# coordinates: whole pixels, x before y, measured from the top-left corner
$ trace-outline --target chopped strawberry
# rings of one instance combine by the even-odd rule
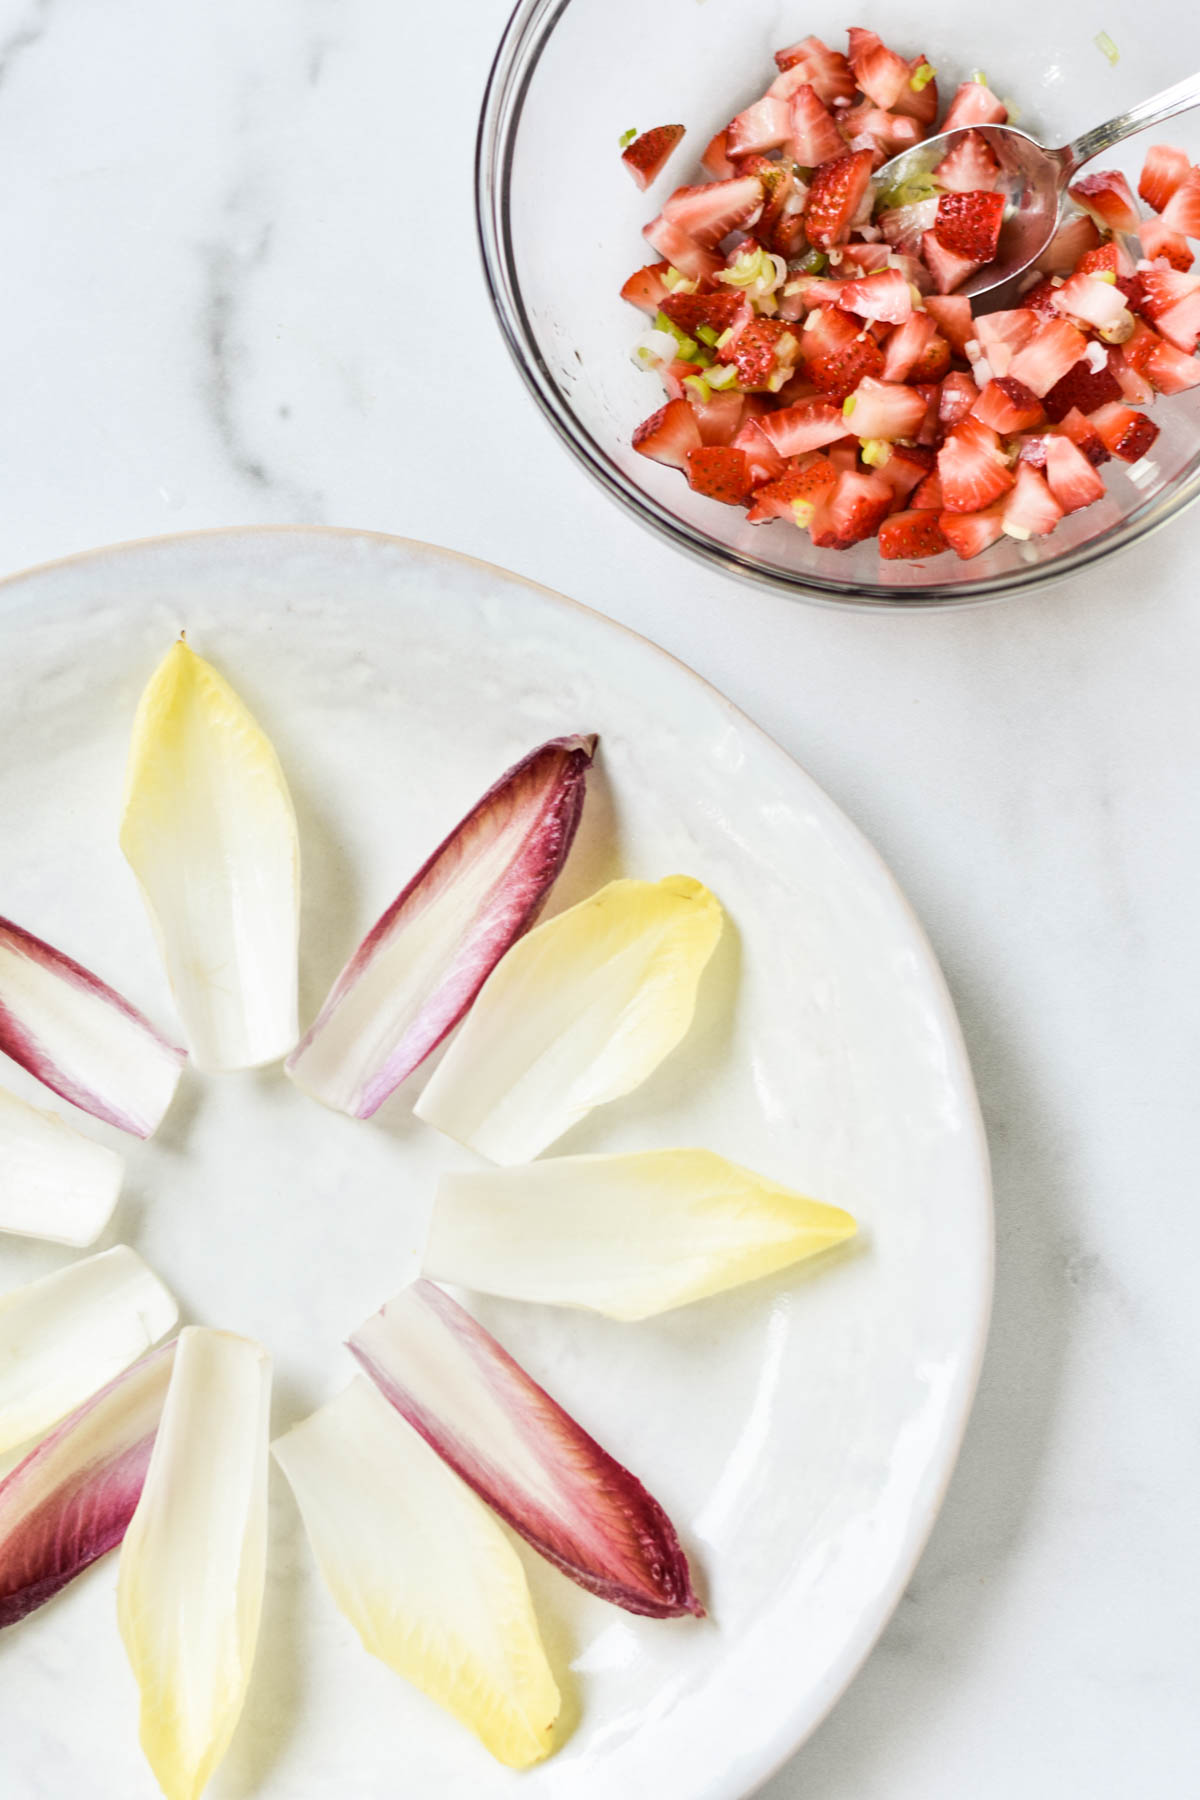
[[[639,453],[687,473],[689,453],[702,447],[699,427],[690,407],[684,399],[672,399],[636,427],[632,440],[633,448]]]
[[[1052,494],[1064,513],[1079,510],[1104,497],[1104,482],[1083,452],[1065,435],[1054,434],[1047,439],[1045,472],[1046,480]]]
[[[858,86],[877,108],[889,109],[908,86],[911,74],[909,64],[901,57],[886,47],[874,32],[852,26],[848,33],[849,46],[848,60]]]
[[[929,341],[918,357],[911,372],[911,379],[914,385],[939,382],[949,373],[952,357],[950,346],[944,337],[938,332]]]
[[[948,544],[963,561],[972,558],[996,543],[1003,534],[1003,502],[999,502],[983,510],[966,514],[944,511],[939,515],[939,525]]]
[[[841,124],[846,138],[854,150],[865,148],[872,150],[874,166],[878,168],[892,157],[914,147],[923,140],[923,129],[917,120],[904,114],[885,111],[867,104],[842,113]]]
[[[844,403],[845,425],[862,440],[891,440],[915,436],[923,420],[926,408],[924,398],[912,387],[865,377]]]
[[[977,337],[970,301],[966,296],[952,295],[930,295],[925,302],[927,312],[935,320],[940,331],[959,354],[965,354],[965,344]]]
[[[904,381],[922,354],[939,335],[934,318],[927,311],[915,311],[889,336],[884,346],[884,364],[882,374],[884,381]]]
[[[933,278],[938,294],[948,294],[961,285],[982,266],[981,262],[961,256],[945,247],[936,235],[935,230],[928,230],[922,235],[921,246],[922,256]]]
[[[911,497],[913,507],[917,510],[932,510],[940,512],[945,508],[940,477],[935,467],[925,476],[914,490]]]
[[[831,446],[828,452],[829,461],[839,473],[847,471],[857,471],[859,466],[859,443],[856,437],[848,436]]]
[[[753,505],[747,515],[749,523],[758,523],[777,518],[783,518],[797,524],[805,523],[805,509],[816,507],[829,496],[838,479],[838,472],[826,457],[818,456],[800,466],[790,465],[774,480],[755,490]]]
[[[737,167],[729,158],[727,152],[727,129],[721,129],[710,141],[700,159],[702,167],[716,179],[725,179],[737,175]]]
[[[970,375],[956,371],[947,376],[941,387],[939,406],[939,416],[942,424],[948,429],[953,428],[970,413],[979,395],[979,390]]]
[[[622,153],[622,159],[640,189],[645,190],[658,175],[685,134],[685,126],[676,124],[655,127],[639,135]]]
[[[942,247],[962,257],[981,263],[991,261],[995,256],[1006,203],[1003,195],[994,192],[970,191],[943,194],[939,200],[933,231]]]
[[[813,174],[805,217],[809,239],[816,248],[825,249],[844,241],[869,185],[872,169],[872,157],[866,150],[852,153],[821,165]]]
[[[766,95],[733,119],[726,129],[726,155],[734,160],[749,154],[779,148],[787,143],[790,135],[790,114],[788,102],[778,96]]]
[[[717,350],[718,359],[735,367],[740,385],[748,389],[765,389],[778,372],[794,363],[800,343],[787,323],[764,317],[755,317],[744,328]]]
[[[993,192],[1000,175],[1000,165],[992,149],[979,132],[970,131],[957,141],[952,149],[933,172],[933,179],[944,191],[953,193]]]
[[[760,420],[753,418],[746,418],[733,439],[734,446],[742,450],[746,457],[748,474],[752,485],[756,486],[780,476],[786,463],[762,430]]]
[[[802,70],[801,79],[811,84],[823,102],[828,105],[841,101],[853,101],[856,84],[847,59],[841,52],[832,50],[816,37],[809,36],[798,43],[775,53],[775,60],[781,73]]]
[[[1102,406],[1090,415],[1091,421],[1108,451],[1122,460],[1132,463],[1138,461],[1149,450],[1160,429],[1146,416],[1121,403],[1113,402]]]
[[[1161,333],[1180,348],[1190,353],[1195,347],[1200,328],[1200,275],[1161,267],[1140,270],[1136,277],[1130,303],[1134,310],[1153,323]]]
[[[1056,316],[1056,309],[1053,303],[1057,287],[1055,278],[1046,277],[1031,287],[1024,290],[1020,296],[1021,306],[1045,318]]]
[[[723,181],[678,188],[664,204],[662,215],[684,231],[703,248],[711,249],[735,229],[751,227],[762,208],[764,195],[761,181],[753,174]]]
[[[681,399],[690,402],[691,394],[684,384],[688,378],[700,378],[705,371],[698,363],[681,359],[677,359],[670,364],[660,367],[658,372],[669,400]]]
[[[837,266],[843,275],[851,279],[874,273],[890,265],[891,252],[886,242],[862,243],[855,242],[840,247],[840,259]]]
[[[1143,370],[1158,391],[1166,395],[1173,395],[1200,385],[1200,359],[1160,338],[1150,348],[1144,359]]]
[[[1189,238],[1200,238],[1200,168],[1192,166],[1161,213],[1162,224],[1170,230]]]
[[[1082,256],[1089,250],[1099,246],[1102,240],[1094,220],[1086,214],[1079,214],[1065,220],[1058,228],[1047,247],[1038,257],[1038,266],[1045,275],[1067,275],[1073,272]]]
[[[837,483],[828,499],[819,507],[810,528],[813,544],[825,548],[846,549],[855,543],[874,536],[890,509],[893,490],[875,474],[848,469],[839,474]]]
[[[947,512],[973,512],[989,505],[1012,487],[1014,479],[1005,461],[997,435],[976,418],[967,417],[954,427],[938,454],[938,468]]]
[[[1126,313],[1125,296],[1113,281],[1103,281],[1098,275],[1087,273],[1076,273],[1055,292],[1053,304],[1056,311],[1097,330],[1114,325]]]
[[[1159,333],[1178,348],[1190,354],[1195,350],[1200,339],[1200,294],[1193,294],[1177,303],[1157,317],[1155,325]]]
[[[975,323],[977,339],[994,377],[1009,376],[1013,358],[1035,335],[1039,327],[1039,316],[1028,308],[1018,308],[987,314],[982,314]]]
[[[1166,226],[1160,218],[1142,220],[1139,230],[1141,244],[1147,258],[1154,259],[1164,258],[1176,269],[1185,271],[1193,267],[1194,255],[1186,237]]]
[[[1018,462],[1028,462],[1041,472],[1045,471],[1047,455],[1046,447],[1052,434],[1046,432],[1028,433],[1021,438]]]
[[[621,297],[652,317],[660,310],[663,300],[671,294],[664,279],[670,266],[665,260],[636,270],[628,279],[620,290]]]
[[[723,266],[721,259],[697,243],[683,229],[663,213],[643,228],[643,236],[663,258],[690,279],[712,281]]]
[[[822,448],[837,441],[846,434],[848,426],[841,410],[822,398],[801,400],[796,404],[764,416],[760,422],[761,429],[778,453],[786,458]]]
[[[912,293],[900,270],[888,269],[861,279],[844,282],[837,300],[837,306],[867,320],[901,324],[913,314]]]
[[[745,303],[739,294],[727,290],[709,294],[676,291],[665,295],[658,309],[688,336],[694,338],[702,325],[721,333],[734,325]]]
[[[892,510],[901,509],[915,488],[928,476],[934,465],[933,449],[910,445],[895,445],[883,463],[874,465],[871,470],[889,485],[893,495]]]
[[[1106,364],[1097,370],[1084,358],[1077,361],[1043,396],[1044,409],[1052,422],[1059,423],[1074,407],[1082,413],[1090,413],[1097,407],[1120,398],[1121,390],[1111,368]]]
[[[1070,196],[1082,210],[1089,214],[1101,228],[1121,232],[1137,232],[1140,221],[1140,213],[1126,178],[1118,171],[1100,171],[1078,178],[1068,189]]]
[[[1157,144],[1151,146],[1147,152],[1138,184],[1138,193],[1156,213],[1161,213],[1189,173],[1190,165],[1187,155],[1180,149],[1170,146]]]
[[[692,398],[689,402],[696,418],[702,442],[705,446],[732,444],[742,424],[748,397],[736,391],[711,392],[707,402]]]
[[[925,447],[935,447],[940,444],[944,435],[940,414],[942,383],[912,383],[925,401],[926,407],[925,417],[916,436],[918,445]]]
[[[1154,343],[1164,342],[1144,321],[1138,320],[1132,337],[1122,345],[1109,350],[1107,357],[1107,367],[1118,386],[1118,397],[1133,405],[1148,405],[1153,402],[1155,391],[1148,377],[1145,364]]]
[[[892,111],[910,116],[927,128],[937,119],[939,95],[933,67],[923,52],[909,61],[909,79],[892,104]]]
[[[799,179],[795,164],[788,158],[773,160],[760,156],[745,158],[741,167],[758,175],[766,197],[761,216],[755,228],[755,235],[766,248],[787,258],[804,250],[807,242],[803,219],[803,204],[808,190]]]
[[[1062,420],[1059,429],[1062,435],[1068,436],[1094,466],[1099,466],[1110,459],[1110,453],[1091,420],[1083,415],[1077,408],[1073,408]]]
[[[791,152],[797,163],[808,169],[845,155],[846,143],[833,117],[810,83],[801,83],[790,96]]]
[[[937,215],[938,201],[937,196],[890,209],[880,214],[877,221],[887,243],[911,254],[918,250],[924,233],[933,227]]]
[[[842,400],[852,393],[864,375],[879,376],[884,366],[884,353],[873,339],[860,333],[847,315],[832,308],[823,308],[809,314],[805,322],[802,340],[802,360],[805,373],[820,390],[834,400]]]
[[[880,557],[887,560],[908,559],[920,559],[941,554],[949,547],[939,524],[937,512],[914,510],[893,513],[879,526]]]
[[[1018,462],[1014,484],[1004,503],[1003,526],[1005,534],[1023,540],[1052,531],[1062,518],[1064,509],[1055,498],[1042,475],[1028,462]]]
[[[1116,274],[1131,275],[1134,271],[1132,260],[1124,256],[1116,240],[1109,240],[1085,252],[1076,265],[1074,272],[1076,275],[1106,271]]]
[[[1043,397],[1082,357],[1087,347],[1087,339],[1065,319],[1058,318],[1044,321],[1033,337],[1014,357],[1008,371],[1012,377],[1022,382],[1039,397]]]
[[[1000,435],[1005,437],[1033,429],[1044,422],[1045,416],[1041,401],[1019,382],[1006,376],[988,381],[972,409],[972,414]]]
[[[687,477],[692,488],[708,497],[726,504],[744,506],[750,497],[751,487],[746,457],[741,450],[731,446],[714,445],[691,449],[687,457]]]
[[[941,133],[964,127],[1005,123],[1008,117],[1007,109],[982,80],[971,80],[960,85],[941,124]]]

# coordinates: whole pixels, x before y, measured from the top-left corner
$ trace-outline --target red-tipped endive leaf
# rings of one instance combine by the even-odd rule
[[[422,1063],[467,1012],[487,977],[509,948],[534,922],[565,861],[577,828],[596,740],[593,735],[553,739],[523,758],[496,782],[448,836],[373,927],[340,974],[313,1025],[286,1063],[289,1075],[304,1091],[335,1109],[366,1119]]]
[[[0,1049],[53,1091],[83,1110],[138,1137],[148,1138],[160,1123],[174,1093],[186,1054],[163,1038],[143,1015],[90,971],[24,929],[0,917]]]
[[[349,1347],[384,1395],[456,1473],[537,1551],[586,1589],[631,1612],[661,1618],[704,1613],[692,1587],[687,1561],[669,1518],[640,1482],[595,1442],[455,1300],[433,1284],[420,1278],[364,1323],[349,1340]]]
[[[139,1501],[171,1372],[175,1346],[173,1341],[153,1351],[73,1412],[0,1483],[0,1627],[13,1624],[48,1601],[89,1565],[120,1543]]]

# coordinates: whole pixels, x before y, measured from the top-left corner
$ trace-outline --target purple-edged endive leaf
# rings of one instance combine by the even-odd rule
[[[168,1043],[136,1009],[86,968],[19,926],[0,917],[0,1050],[55,1092],[78,1107],[119,1128],[146,1139],[155,1131],[174,1094],[186,1053]]]
[[[78,1261],[32,1283],[0,1295],[0,1453],[16,1448],[58,1423],[140,1357],[175,1326],[178,1308],[163,1284],[131,1248],[121,1245]]]
[[[44,1604],[89,1565],[121,1542],[141,1494],[176,1349],[173,1341],[149,1353],[66,1419],[0,1483],[0,1627],[11,1625]]]
[[[92,1243],[110,1219],[123,1179],[124,1163],[119,1153],[78,1133],[63,1120],[0,1089],[0,1231],[55,1241],[79,1247]]]
[[[412,1284],[353,1333],[348,1346],[385,1397],[497,1514],[558,1568],[588,1590],[632,1612],[662,1618],[704,1613],[692,1587],[687,1561],[669,1518],[636,1478],[605,1451],[513,1360],[497,1341],[445,1292],[423,1279]]]
[[[368,1118],[464,1016],[498,960],[533,923],[565,861],[580,819],[596,737],[575,736],[551,740],[526,756],[496,782],[447,837],[373,927],[337,979],[315,1023],[288,1060],[287,1070],[299,1087],[323,1103],[357,1117]]]

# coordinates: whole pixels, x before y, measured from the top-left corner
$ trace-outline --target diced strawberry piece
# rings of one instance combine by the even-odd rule
[[[1005,123],[1008,117],[1007,109],[984,82],[972,80],[960,85],[940,126],[942,133],[963,127]]]
[[[861,279],[844,282],[837,300],[837,306],[864,319],[901,324],[913,314],[912,294],[908,284],[899,270],[887,269]]]
[[[847,433],[848,425],[840,410],[823,399],[809,399],[763,417],[760,422],[761,429],[778,453],[785,458],[820,449],[837,441]]]
[[[809,529],[814,545],[825,548],[845,549],[874,535],[891,508],[892,489],[874,473],[848,469],[840,473],[836,485],[828,499],[819,507]]]
[[[1093,423],[1074,407],[1061,421],[1059,431],[1074,443],[1094,466],[1099,466],[1110,459],[1110,454]]]
[[[1052,434],[1047,432],[1027,433],[1021,438],[1018,462],[1027,462],[1044,474],[1047,458],[1047,445]]]
[[[1138,185],[1138,192],[1155,213],[1161,213],[1187,176],[1191,165],[1185,152],[1173,146],[1158,144],[1150,147],[1147,151]]]
[[[982,262],[962,256],[945,247],[933,229],[924,232],[921,241],[922,256],[933,278],[935,287],[939,294],[949,294],[983,266]]]
[[[787,323],[764,317],[756,317],[732,338],[717,350],[718,360],[735,366],[740,386],[749,389],[762,389],[767,387],[773,375],[794,363],[800,344]]]
[[[1121,403],[1114,402],[1100,407],[1090,415],[1091,421],[1108,451],[1122,460],[1132,463],[1138,461],[1147,452],[1159,433],[1159,428],[1146,416]]]
[[[1011,362],[1008,373],[1041,398],[1082,358],[1087,346],[1087,339],[1064,318],[1044,320],[1031,340],[1018,351]]]
[[[643,235],[658,253],[689,279],[712,281],[723,266],[721,259],[709,250],[696,243],[683,229],[663,213],[643,228]]]
[[[782,517],[795,524],[802,524],[804,515],[797,508],[817,508],[830,494],[838,480],[838,472],[826,457],[818,456],[800,466],[787,466],[776,479],[756,489],[753,505],[747,514],[748,522],[758,523]]]
[[[848,33],[849,47],[848,60],[858,86],[878,109],[890,110],[900,96],[909,86],[911,71],[907,61],[885,46],[876,33],[852,26]]]
[[[702,448],[699,426],[690,407],[684,399],[672,399],[636,427],[632,439],[633,448],[639,453],[687,473],[689,452]]]
[[[620,290],[621,297],[652,317],[660,310],[663,301],[670,293],[664,278],[670,266],[665,260],[636,270],[628,279]]]
[[[1142,220],[1139,230],[1141,244],[1147,258],[1154,259],[1164,258],[1176,269],[1183,271],[1190,269],[1194,262],[1194,255],[1185,236],[1165,225],[1160,218]]]
[[[977,334],[970,301],[966,296],[932,295],[925,300],[926,310],[935,321],[940,331],[959,354],[965,354],[966,343],[975,339]]]
[[[894,513],[880,525],[878,534],[881,558],[888,560],[908,559],[913,560],[939,555],[949,547],[940,526],[937,512],[914,510]]]
[[[992,149],[979,132],[969,131],[960,139],[933,172],[933,179],[945,191],[954,193],[993,192],[1000,175],[1000,165]]]
[[[745,304],[740,294],[728,291],[707,294],[676,291],[665,295],[658,309],[688,336],[694,338],[702,325],[721,333],[735,324]]]
[[[966,514],[944,511],[939,515],[939,525],[948,544],[962,560],[971,559],[998,541],[1003,534],[1003,502],[999,502],[983,510]]]
[[[1114,282],[1107,282],[1090,273],[1077,273],[1056,290],[1053,302],[1056,311],[1097,330],[1114,324],[1126,313],[1125,296]]]
[[[933,231],[943,248],[979,263],[991,262],[996,252],[1006,203],[1003,194],[981,191],[947,193],[940,197]]]
[[[978,397],[980,391],[970,375],[956,371],[947,376],[942,385],[939,403],[939,417],[943,426],[948,430],[956,426],[969,415]]]
[[[1150,405],[1156,396],[1144,365],[1153,341],[1162,342],[1148,325],[1139,319],[1133,336],[1123,345],[1109,350],[1107,358],[1107,366],[1118,386],[1118,397],[1132,405]]]
[[[806,227],[810,241],[816,248],[826,249],[845,240],[869,185],[872,169],[871,153],[863,150],[826,162],[814,171],[805,216]]]
[[[781,147],[787,143],[790,135],[790,112],[788,102],[778,96],[766,95],[733,119],[726,129],[726,155],[734,160],[746,155]]]
[[[934,450],[914,445],[896,445],[883,465],[874,467],[872,471],[888,484],[892,491],[892,511],[900,510],[914,490],[931,472],[934,462]]]
[[[890,440],[914,436],[924,419],[926,407],[923,397],[912,387],[865,377],[844,404],[845,428],[851,429],[862,441],[875,439]]]
[[[685,126],[678,124],[655,127],[638,136],[622,153],[622,159],[640,189],[645,190],[657,176],[685,134]]]
[[[938,383],[949,373],[952,357],[950,346],[940,333],[935,333],[918,357],[910,373],[911,384],[919,386],[929,383]]]
[[[1052,494],[1065,514],[1079,510],[1104,497],[1104,482],[1086,456],[1067,436],[1056,434],[1047,438],[1045,472],[1046,480]]]
[[[1179,348],[1189,353],[1195,350],[1200,333],[1200,276],[1174,270],[1152,269],[1140,272],[1136,297],[1137,310],[1152,321],[1159,332]]]
[[[721,129],[710,141],[701,157],[701,166],[716,179],[727,179],[737,174],[737,167],[729,158],[727,152],[727,129]]]
[[[831,446],[827,454],[831,463],[838,472],[857,471],[859,467],[859,443],[856,437],[848,436]]]
[[[1015,482],[1004,503],[1002,528],[1007,535],[1023,540],[1048,533],[1062,520],[1064,510],[1055,498],[1042,475],[1028,462],[1018,462]]]
[[[914,490],[911,497],[913,508],[917,510],[932,510],[940,512],[945,508],[940,477],[935,467],[925,476]]]
[[[764,195],[761,181],[753,174],[723,181],[678,188],[664,204],[662,215],[704,248],[711,249],[733,230],[751,226],[762,209]]]
[[[692,488],[710,498],[729,505],[742,506],[748,502],[751,491],[747,461],[742,451],[732,446],[713,445],[692,449],[687,455],[687,476]]]
[[[1046,248],[1038,258],[1038,266],[1045,275],[1067,275],[1074,271],[1083,255],[1101,244],[1101,235],[1093,219],[1086,214],[1078,214],[1067,219],[1060,225]],[[1028,300],[1023,296],[1023,304],[1029,304]]]
[[[761,216],[755,227],[755,236],[761,245],[787,258],[805,247],[806,241],[802,213],[807,189],[798,179],[796,168],[790,158],[772,159],[756,154],[743,159],[741,166],[744,172],[756,174],[763,187],[765,198]]]
[[[1076,362],[1043,396],[1045,412],[1052,421],[1058,423],[1075,407],[1082,413],[1090,413],[1097,407],[1122,397],[1120,387],[1111,369],[1107,364],[1096,371],[1085,358]]]
[[[823,102],[828,105],[838,101],[852,101],[857,87],[847,59],[841,52],[830,49],[817,37],[809,36],[798,43],[775,53],[775,60],[781,73],[802,70],[801,79],[811,84]]]
[[[1145,345],[1136,366],[1150,381],[1158,392],[1172,395],[1200,385],[1200,359],[1158,336],[1152,329],[1146,328],[1149,342]]]
[[[884,346],[884,363],[882,376],[885,381],[904,381],[922,354],[939,335],[934,318],[927,311],[915,311],[889,336]]]
[[[1056,309],[1053,303],[1057,287],[1054,279],[1046,277],[1021,293],[1020,298],[1022,307],[1035,313],[1044,318],[1056,317]]]
[[[1024,307],[981,315],[975,322],[977,340],[995,377],[1009,376],[1014,355],[1032,340],[1039,327],[1039,315]]]
[[[997,435],[975,417],[967,417],[954,427],[938,454],[938,470],[941,481],[946,510],[950,512],[973,512],[989,505],[1012,487],[1014,479],[1003,456]]]
[[[732,444],[742,424],[747,397],[736,391],[713,391],[707,401],[690,398],[690,403],[696,418],[703,446]]]
[[[704,372],[703,368],[697,363],[686,360],[678,359],[668,365],[660,367],[658,372],[669,399],[690,401],[691,395],[685,384],[687,379],[693,377],[700,378]]]
[[[880,376],[884,365],[884,353],[875,341],[858,330],[850,317],[833,309],[821,309],[810,314],[805,323],[802,345],[803,370],[818,389],[833,400],[843,400],[853,391],[864,376]]]
[[[1161,216],[1162,222],[1165,227],[1188,238],[1200,238],[1200,168],[1191,167],[1163,210]]]
[[[877,222],[887,242],[911,254],[920,248],[921,240],[925,232],[932,229],[936,218],[938,203],[937,196],[926,200],[911,203],[885,211],[878,216]]]
[[[733,439],[734,446],[742,450],[747,460],[747,470],[751,483],[756,487],[779,476],[785,468],[785,460],[762,431],[760,421],[755,418],[746,418]]]
[[[867,243],[853,242],[840,247],[840,259],[837,266],[846,278],[855,279],[868,274],[877,273],[880,269],[890,266],[891,251],[886,243],[879,242]]]
[[[846,143],[834,119],[809,82],[796,87],[790,98],[791,152],[797,163],[806,168],[813,168],[844,155],[846,150]]]
[[[1136,232],[1140,222],[1140,213],[1126,178],[1118,171],[1100,171],[1080,177],[1070,185],[1068,192],[1077,205],[1092,217],[1100,227],[1113,231]]]
[[[1133,266],[1127,266],[1116,240],[1109,240],[1085,252],[1078,262],[1074,271],[1076,275],[1109,271],[1115,275],[1119,273],[1133,274]]]
[[[909,61],[909,79],[892,104],[892,111],[910,116],[927,128],[936,121],[938,110],[938,85],[935,77],[925,72],[933,67],[923,52]]]
[[[841,122],[845,136],[854,150],[868,148],[872,150],[874,167],[879,168],[892,157],[914,147],[924,136],[923,127],[912,117],[867,105],[844,112]]]
[[[972,414],[1003,437],[1032,429],[1044,422],[1045,414],[1040,400],[1018,381],[1001,376],[988,382],[972,409]]]

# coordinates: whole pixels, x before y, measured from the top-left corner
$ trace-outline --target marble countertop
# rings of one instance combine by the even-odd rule
[[[1196,1026],[1200,617],[1193,595],[1200,513],[1093,575],[1001,606],[942,615],[862,616],[796,605],[692,567],[640,530],[578,472],[533,409],[488,319],[473,244],[470,171],[477,100],[506,9],[502,0],[429,8],[367,0],[194,0],[168,7],[145,0],[0,0],[0,219],[7,328],[0,343],[0,573],[110,541],[224,524],[307,522],[365,526],[454,546],[531,576],[635,627],[699,669],[788,747],[879,846],[925,922],[959,1006],[988,1122],[995,1168],[1000,1260],[993,1333],[978,1402],[943,1514],[907,1595],[868,1665],[826,1724],[764,1792],[768,1800],[1051,1800],[1183,1794],[1198,1762],[1195,1297],[1200,1225],[1191,1185],[1200,1156]],[[435,301],[413,274],[407,248],[419,237],[423,259],[451,268],[472,340],[471,362],[448,381],[437,354]],[[397,81],[406,66],[454,71],[438,82]]]

